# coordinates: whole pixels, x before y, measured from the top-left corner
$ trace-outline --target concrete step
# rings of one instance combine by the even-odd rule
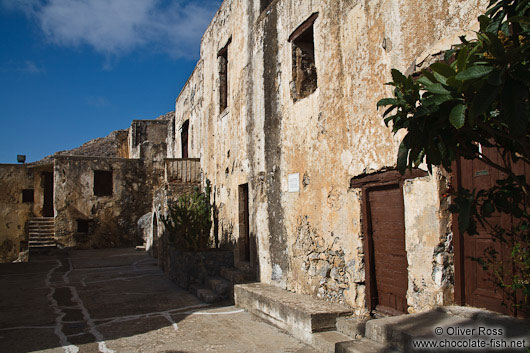
[[[446,339],[450,340],[475,339],[481,340],[493,338],[479,333],[479,327],[494,328],[502,328],[506,337],[515,337],[530,340],[530,321],[521,320],[485,310],[474,308],[453,306],[455,307],[441,307],[425,312],[371,320],[366,323],[366,338],[370,339],[386,346],[395,348],[399,352],[413,352],[413,342],[422,339],[441,340]],[[471,335],[456,335],[452,330],[456,327],[462,329],[469,328],[474,330]],[[436,329],[441,330],[441,334],[436,333]]]
[[[53,236],[39,236],[35,237],[33,236],[29,238],[29,241],[41,241],[50,240],[55,241],[55,237]]]
[[[360,339],[346,342],[339,342],[336,346],[335,353],[384,353],[399,352],[394,349],[386,346],[380,343],[364,338]]]
[[[308,295],[296,294],[272,285],[261,283],[251,283],[249,284],[239,284],[234,287],[234,298],[236,306],[240,307],[261,318],[287,331],[297,338],[309,344],[312,344],[312,334],[316,332],[336,330],[336,320],[338,317],[351,314],[351,309],[342,305],[325,302],[314,298]]]
[[[28,243],[31,245],[40,244],[55,244],[55,240],[53,239],[46,239],[32,240],[30,239]]]
[[[189,286],[189,291],[196,296],[202,301],[206,303],[214,303],[220,301],[221,299],[217,294],[208,288],[202,285],[198,284],[193,284]]]
[[[210,277],[206,279],[206,285],[217,294],[220,296],[227,298],[231,296],[233,296],[233,290],[234,284],[227,280],[219,277]]]
[[[312,346],[319,352],[333,353],[337,352],[337,348],[342,344],[350,343],[352,340],[351,338],[336,331],[327,331],[325,332],[319,332],[312,334],[312,342],[309,344]]]
[[[232,268],[222,267],[220,271],[220,276],[234,284],[238,284],[247,283],[253,281],[254,281],[254,276],[252,274],[244,272],[235,268]]]
[[[368,318],[359,318],[354,316],[352,317],[341,317],[337,318],[337,331],[343,334],[352,338],[353,339],[357,339],[365,336],[365,329]]]

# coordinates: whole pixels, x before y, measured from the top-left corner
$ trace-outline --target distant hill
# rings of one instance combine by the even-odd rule
[[[127,157],[127,147],[128,129],[118,130],[111,132],[107,137],[101,137],[91,140],[76,148],[69,150],[59,151],[38,161],[30,164],[38,165],[52,163],[53,157],[58,155],[79,156],[108,157]],[[174,112],[169,112],[156,118],[155,120],[171,120],[174,116]]]

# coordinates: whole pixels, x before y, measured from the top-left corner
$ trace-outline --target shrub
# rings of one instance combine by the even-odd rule
[[[211,219],[212,209],[209,200],[211,188],[208,180],[205,192],[200,192],[198,188],[192,193],[180,196],[177,201],[169,205],[168,210],[168,215],[161,218],[168,232],[168,243],[179,250],[188,251],[201,251],[209,249],[211,246],[210,231],[212,223]]]

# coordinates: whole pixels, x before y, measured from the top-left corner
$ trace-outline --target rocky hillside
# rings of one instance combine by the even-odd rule
[[[48,156],[39,161],[32,163],[35,164],[44,164],[51,163],[54,156],[59,155],[82,156],[107,157],[119,157],[126,158],[128,152],[127,147],[128,129],[123,130],[117,130],[112,132],[107,136],[98,138],[91,140],[76,148],[57,152],[53,155]],[[174,112],[169,112],[156,118],[156,120],[171,120],[174,116]]]

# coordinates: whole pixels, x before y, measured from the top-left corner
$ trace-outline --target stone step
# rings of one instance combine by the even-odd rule
[[[361,339],[345,342],[341,342],[336,345],[335,352],[338,353],[384,353],[399,352],[392,348],[366,338],[361,338]]]
[[[56,247],[57,245],[55,241],[43,242],[34,242],[30,241],[28,245],[29,245],[29,248],[43,248],[52,247]]]
[[[325,302],[314,298],[308,295],[296,294],[272,285],[261,283],[251,283],[249,284],[239,284],[234,287],[234,298],[236,306],[240,307],[282,329],[287,331],[297,338],[309,344],[312,344],[312,334],[316,332],[336,330],[336,320],[338,317],[348,315],[352,313],[351,309],[342,305]]]
[[[29,227],[28,232],[31,233],[49,232],[55,232],[55,228],[53,227],[45,228],[41,228]]]
[[[32,217],[28,220],[31,222],[52,222],[54,221],[54,217]]]
[[[367,318],[349,317],[338,317],[337,320],[337,331],[343,334],[352,338],[353,339],[357,339],[365,336],[365,331],[366,323],[368,320]]]
[[[254,280],[254,276],[252,274],[244,272],[235,268],[232,268],[222,267],[220,271],[220,276],[234,284],[239,284],[246,283],[250,282]]]
[[[50,236],[45,237],[30,237],[29,239],[30,243],[32,241],[55,241],[55,238],[52,236]]]
[[[217,294],[220,296],[227,298],[231,296],[233,296],[233,290],[234,284],[227,280],[219,277],[210,277],[206,279],[206,285]]]
[[[37,238],[48,237],[52,237],[52,238],[56,235],[53,233],[30,233],[29,236],[29,238],[33,238],[33,237]]]
[[[41,219],[31,219],[30,221],[29,219],[29,224],[54,224],[54,219],[45,219],[47,220]]]
[[[196,296],[202,301],[206,303],[214,303],[220,301],[221,299],[216,293],[206,287],[202,285],[197,284],[193,284],[189,286],[189,291]]]
[[[434,339],[438,340],[447,339],[451,340],[458,339],[484,339],[485,335],[479,335],[478,327],[503,328],[507,337],[516,337],[530,340],[530,322],[517,319],[485,310],[474,308],[453,306],[455,307],[441,307],[425,312],[371,320],[366,323],[366,338],[396,349],[400,352],[408,352],[413,351],[413,341],[420,339]],[[472,335],[460,336],[456,337],[454,333],[447,331],[457,327],[463,329],[467,328],[476,329]],[[438,334],[434,331],[441,328],[442,334]]]
[[[46,239],[32,240],[30,239],[28,243],[31,245],[38,244],[55,244],[55,240],[52,238],[50,239]]]
[[[351,338],[336,331],[327,331],[325,332],[319,332],[312,334],[312,342],[309,344],[314,347],[318,352],[333,353],[337,352],[337,349],[340,345],[348,343],[352,341]]]

